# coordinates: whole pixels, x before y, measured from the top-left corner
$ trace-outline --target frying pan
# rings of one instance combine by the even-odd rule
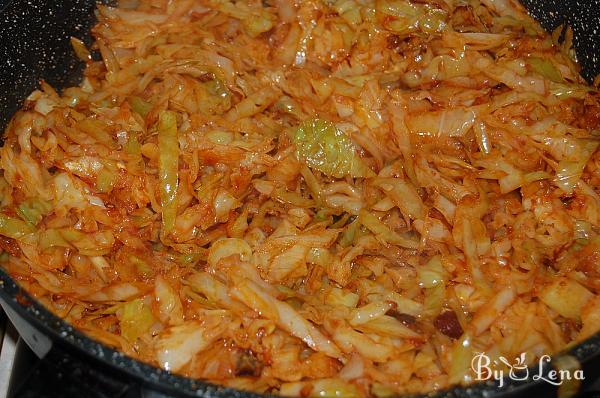
[[[17,388],[17,395],[37,397],[80,396],[72,387],[78,383],[86,384],[90,395],[96,397],[150,397],[155,398],[167,396],[217,398],[258,398],[266,395],[239,391],[177,376],[138,361],[92,340],[49,312],[26,293],[0,267],[0,303],[25,341],[43,362],[35,377],[45,377],[46,387],[33,392]],[[11,116],[22,104],[27,95],[37,87],[40,79],[44,79],[58,89],[77,84],[84,66],[77,60],[70,47],[69,36],[76,36],[91,44],[89,32],[95,21],[93,0],[0,0],[0,129],[4,129]],[[575,35],[574,41],[583,76],[590,82],[600,71],[600,0],[522,0],[524,4],[533,16],[549,31],[564,23],[573,27]],[[497,382],[485,382],[465,387],[456,387],[426,396],[439,398],[508,397],[551,397],[557,395],[557,386],[530,377],[539,372],[536,367],[524,381],[504,380],[502,388]],[[580,387],[584,388],[600,378],[600,332],[582,343],[554,356],[553,361],[543,367],[542,374],[547,375],[558,356],[567,355],[576,358],[587,377]],[[599,395],[588,393],[590,397]]]

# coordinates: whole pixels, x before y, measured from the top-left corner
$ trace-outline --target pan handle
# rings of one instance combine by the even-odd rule
[[[50,351],[53,345],[52,341],[46,336],[42,334],[29,324],[22,318],[8,305],[2,305],[4,310],[11,323],[15,326],[21,337],[38,357],[41,358],[45,357]]]
[[[38,398],[71,397],[110,398],[116,397],[123,398],[142,398],[139,386],[133,382],[126,382],[101,371],[100,367],[92,366],[88,363],[82,361],[56,345],[48,352],[44,358],[40,359],[30,350],[23,340],[19,340],[8,394],[8,398],[25,398],[34,397]]]

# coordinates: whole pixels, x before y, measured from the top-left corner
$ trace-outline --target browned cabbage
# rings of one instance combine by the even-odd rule
[[[436,390],[474,379],[469,367],[475,351],[513,358],[525,352],[529,361],[595,334],[600,324],[600,160],[599,149],[600,93],[582,80],[570,46],[571,33],[548,35],[513,1],[291,0],[135,0],[117,7],[99,6],[94,45],[88,49],[78,38],[71,39],[76,55],[88,64],[82,84],[59,93],[46,84],[32,94],[8,126],[0,157],[0,264],[43,304],[87,334],[138,359],[179,374],[238,388],[283,395],[367,397]]]

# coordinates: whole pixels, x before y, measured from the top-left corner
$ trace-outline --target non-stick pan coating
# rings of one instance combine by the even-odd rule
[[[37,87],[40,79],[44,79],[57,89],[76,84],[80,80],[83,64],[77,61],[70,46],[69,37],[74,35],[90,45],[89,29],[94,25],[95,0],[0,0],[0,8],[4,10],[0,15],[0,129],[4,128],[11,116],[22,104],[27,95]],[[256,398],[256,394],[240,392],[209,385],[173,375],[139,362],[91,340],[51,314],[39,304],[29,301],[27,293],[21,290],[4,271],[0,269],[0,301],[12,309],[13,314],[47,337],[63,350],[71,350],[73,355],[89,358],[90,364],[107,367],[121,375],[136,380],[141,386],[146,385],[172,393],[209,398],[223,397]],[[583,76],[590,82],[600,71],[600,1],[522,0],[525,5],[548,31],[563,23],[573,26],[575,34],[575,44],[579,60],[583,68]],[[600,371],[600,333],[571,351],[580,360],[586,360],[585,366],[587,378],[597,378]],[[491,383],[455,389],[440,393],[437,397],[459,397],[492,396],[497,386]],[[507,380],[506,396],[518,396],[525,387],[529,396],[550,396],[548,383],[517,384]]]

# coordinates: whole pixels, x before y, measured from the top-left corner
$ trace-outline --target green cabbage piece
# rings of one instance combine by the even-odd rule
[[[148,102],[137,96],[132,96],[134,97],[129,98],[129,103],[131,107],[134,111],[144,118],[146,117],[148,113],[152,110],[153,106],[152,104]]]
[[[579,150],[576,155],[571,158],[562,159],[558,164],[555,181],[556,185],[564,191],[568,193],[571,193],[580,179],[589,160],[596,150],[600,142],[593,140],[588,140],[582,139],[578,141]]]
[[[178,258],[178,263],[184,266],[188,266],[192,267],[196,265],[198,262],[207,260],[207,249],[199,248],[204,250],[198,252],[187,254],[181,254]]]
[[[162,220],[163,232],[166,236],[174,229],[177,212],[178,167],[179,150],[178,135],[176,117],[175,113],[171,111],[161,111],[159,115],[158,130],[158,141],[160,154],[159,159],[159,178],[160,194],[162,210]]]
[[[380,240],[388,244],[392,244],[411,249],[415,249],[419,246],[419,241],[411,237],[406,237],[399,234],[394,231],[380,220],[379,218],[365,209],[361,209],[357,220],[368,229]]]
[[[38,245],[41,251],[44,251],[50,248],[57,247],[72,248],[68,241],[61,235],[60,230],[56,229],[49,229],[41,232],[40,231]]]
[[[247,34],[253,38],[257,37],[262,33],[269,31],[273,26],[273,21],[268,13],[259,13],[258,15],[254,15],[250,17],[243,20],[242,24]]]
[[[2,235],[14,239],[18,239],[26,235],[33,233],[34,229],[29,223],[16,218],[10,217],[6,215],[0,213],[0,235]]]
[[[20,217],[32,225],[35,226],[40,223],[44,216],[48,214],[52,210],[52,206],[50,202],[41,199],[33,198],[27,199],[18,206],[17,211]]]
[[[542,58],[536,57],[529,57],[526,62],[530,67],[532,71],[554,82],[559,83],[563,82],[564,80],[560,72],[554,65],[550,60]]]
[[[318,170],[327,175],[339,178],[350,176],[356,178],[372,177],[376,175],[358,155],[355,146],[352,141],[331,122],[321,119],[312,119],[304,122],[298,127],[293,138],[296,148],[296,156],[309,167]]]
[[[117,181],[118,175],[118,169],[115,162],[109,161],[104,161],[103,166],[97,175],[96,184],[96,188],[98,192],[103,193],[109,193],[113,188]]]
[[[112,231],[107,230],[103,230],[92,233],[88,233],[77,230],[73,228],[62,228],[58,229],[50,229],[43,231],[39,234],[39,240],[38,245],[42,251],[52,247],[57,247],[74,248],[78,250],[80,254],[90,256],[98,256],[105,255],[111,252],[115,239]]]
[[[110,148],[116,148],[117,146],[113,136],[111,135],[109,127],[104,123],[97,119],[92,118],[88,118],[79,122],[77,125],[78,130],[85,132],[86,134],[97,142]]]
[[[154,272],[150,265],[145,261],[137,256],[131,255],[129,258],[129,260],[136,268],[137,273],[144,278],[148,278],[153,276]]]
[[[447,277],[445,270],[442,264],[439,256],[435,256],[430,259],[428,263],[417,268],[420,287],[421,286],[428,289],[444,283]]]
[[[211,73],[211,79],[201,84],[202,88],[206,91],[203,96],[202,100],[199,103],[200,112],[207,115],[216,114],[222,114],[231,108],[231,94],[226,85],[226,84],[213,73]]]
[[[425,296],[423,306],[422,316],[434,318],[441,313],[444,304],[445,298],[445,283],[440,282],[425,290]]]
[[[338,242],[342,247],[347,247],[353,244],[361,236],[369,233],[361,230],[362,225],[360,221],[356,220],[347,225]]]
[[[123,305],[122,310],[118,317],[120,321],[120,325],[121,335],[129,342],[134,343],[139,337],[149,333],[149,330],[156,321],[149,306],[147,306],[142,298],[138,298]]]

